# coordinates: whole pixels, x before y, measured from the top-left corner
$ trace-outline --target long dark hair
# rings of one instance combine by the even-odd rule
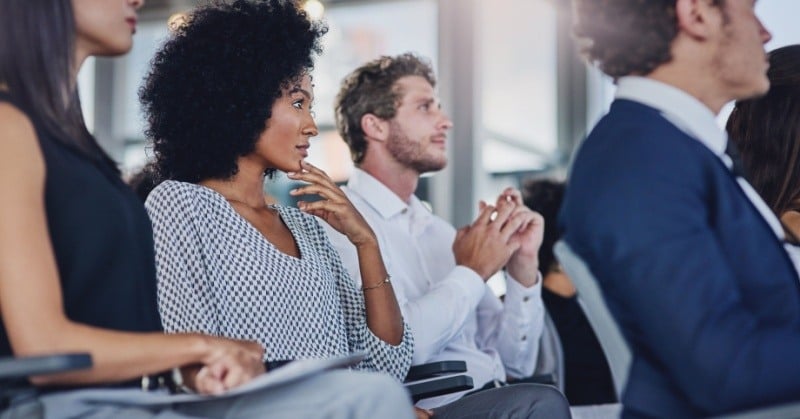
[[[750,181],[754,188],[778,216],[790,210],[798,209],[794,203],[800,196],[800,45],[793,45],[774,50],[769,54],[770,68],[767,72],[771,87],[768,93],[760,98],[737,102],[726,126],[730,140],[735,142],[741,153],[743,162]]]
[[[40,125],[59,140],[95,161],[107,163],[116,170],[116,165],[99,146],[87,129],[82,114],[75,78],[75,21],[71,0],[1,0],[0,5],[0,82],[5,84],[11,97]]]

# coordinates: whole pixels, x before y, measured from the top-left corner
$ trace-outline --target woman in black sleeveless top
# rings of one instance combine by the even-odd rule
[[[131,414],[124,407],[82,403],[80,397],[89,387],[141,387],[142,377],[172,370],[170,376],[205,394],[219,393],[242,384],[263,372],[263,350],[258,344],[193,334],[164,335],[157,310],[152,231],[146,213],[134,193],[121,182],[117,168],[83,125],[75,78],[83,61],[90,55],[120,56],[131,48],[137,10],[144,0],[1,0],[0,5],[0,190],[3,194],[0,209],[0,357],[88,351],[93,357],[93,368],[82,371],[30,379],[44,390],[40,399],[47,417]],[[148,417],[168,409],[199,417],[224,415],[247,416],[236,409],[243,408],[254,418],[282,414],[270,394],[258,394],[245,401],[235,398],[183,406],[136,409],[136,417]],[[336,381],[362,389],[390,390],[396,409],[410,408],[401,389],[384,379],[352,374]],[[330,378],[307,381],[304,388],[314,395],[315,387],[334,387]],[[289,386],[298,398],[307,396]],[[130,389],[116,389],[109,392],[142,391]],[[264,410],[252,407],[266,403]]]

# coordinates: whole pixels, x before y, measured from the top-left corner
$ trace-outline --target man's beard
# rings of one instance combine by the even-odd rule
[[[441,170],[446,166],[447,160],[445,156],[435,156],[426,154],[421,143],[412,141],[405,133],[400,126],[393,121],[390,126],[390,131],[387,143],[387,148],[389,152],[396,161],[420,174]]]

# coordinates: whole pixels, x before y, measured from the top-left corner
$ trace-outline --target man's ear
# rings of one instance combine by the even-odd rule
[[[697,40],[705,40],[717,33],[724,24],[724,12],[721,5],[717,5],[713,4],[713,0],[676,0],[676,17],[679,31]]]
[[[367,113],[361,117],[361,130],[365,133],[365,137],[383,142],[387,140],[389,135],[389,122],[371,113]]]

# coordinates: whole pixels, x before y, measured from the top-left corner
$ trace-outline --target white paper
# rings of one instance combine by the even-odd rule
[[[89,389],[76,392],[78,398],[89,403],[113,403],[123,405],[129,405],[142,406],[198,402],[231,397],[282,385],[332,369],[348,367],[356,364],[365,358],[366,353],[356,353],[348,356],[326,359],[310,359],[294,361],[258,377],[245,384],[220,395],[172,394],[160,391],[153,392],[109,389]]]

